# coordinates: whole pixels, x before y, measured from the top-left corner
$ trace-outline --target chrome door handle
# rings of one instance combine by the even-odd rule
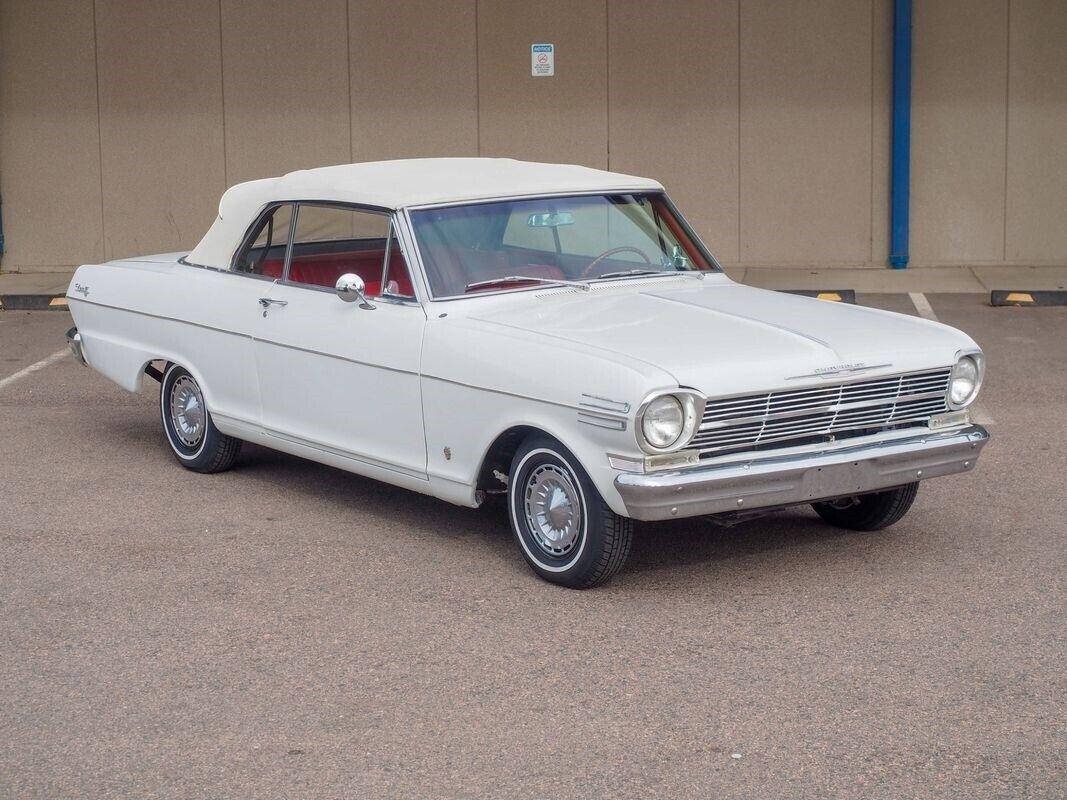
[[[259,298],[258,302],[263,307],[263,315],[265,318],[271,305],[286,306],[289,301],[263,297],[265,298]]]

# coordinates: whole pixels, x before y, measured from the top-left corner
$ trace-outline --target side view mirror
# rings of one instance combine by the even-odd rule
[[[335,287],[336,293],[341,300],[351,303],[360,300],[360,308],[370,310],[377,308],[368,302],[365,293],[365,283],[361,277],[353,273],[345,273],[338,278]]]

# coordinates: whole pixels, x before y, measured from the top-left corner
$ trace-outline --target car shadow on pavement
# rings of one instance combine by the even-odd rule
[[[401,527],[425,532],[433,538],[451,544],[458,539],[475,539],[501,557],[506,557],[514,550],[504,502],[499,498],[492,498],[479,509],[463,508],[426,496],[256,445],[247,444],[235,468],[244,478],[271,485],[278,484],[343,513],[388,513]],[[839,530],[826,525],[805,506],[775,512],[726,528],[701,518],[655,523],[636,523],[631,554],[619,577],[687,567],[697,567],[781,551],[787,556],[819,543],[842,542],[842,553],[853,550],[853,543],[871,536]]]
[[[471,509],[453,505],[436,498],[258,445],[246,442],[232,471],[240,473],[242,477],[269,485],[284,485],[288,490],[341,511],[354,510],[389,515],[403,525],[425,528],[435,535],[452,539],[477,534],[487,534],[499,528],[501,533],[508,533],[502,504],[500,508],[500,524],[482,509]]]
[[[638,523],[635,528],[634,541],[626,569],[633,573],[654,571],[675,566],[697,566],[767,554],[777,551],[798,551],[813,544],[839,541],[843,544],[864,535],[829,527],[804,506],[779,511],[729,527],[723,527],[703,518],[654,523]]]

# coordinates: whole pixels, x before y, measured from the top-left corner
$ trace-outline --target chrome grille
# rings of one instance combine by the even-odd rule
[[[935,414],[947,411],[946,396],[951,367],[834,385],[708,400],[700,427],[689,446],[704,451],[731,449],[776,442],[786,445],[793,440],[922,421]]]

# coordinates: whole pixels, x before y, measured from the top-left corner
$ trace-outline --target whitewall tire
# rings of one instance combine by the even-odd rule
[[[589,588],[606,581],[620,569],[629,553],[632,537],[633,521],[612,512],[573,455],[560,444],[547,436],[536,434],[529,437],[516,452],[509,477],[508,504],[512,530],[524,558],[532,569],[545,580],[572,588]]]
[[[161,380],[160,405],[163,426],[169,445],[177,460],[188,469],[203,473],[219,472],[231,467],[240,450],[241,440],[222,434],[214,425],[199,384],[189,371],[177,364],[170,364]]]

